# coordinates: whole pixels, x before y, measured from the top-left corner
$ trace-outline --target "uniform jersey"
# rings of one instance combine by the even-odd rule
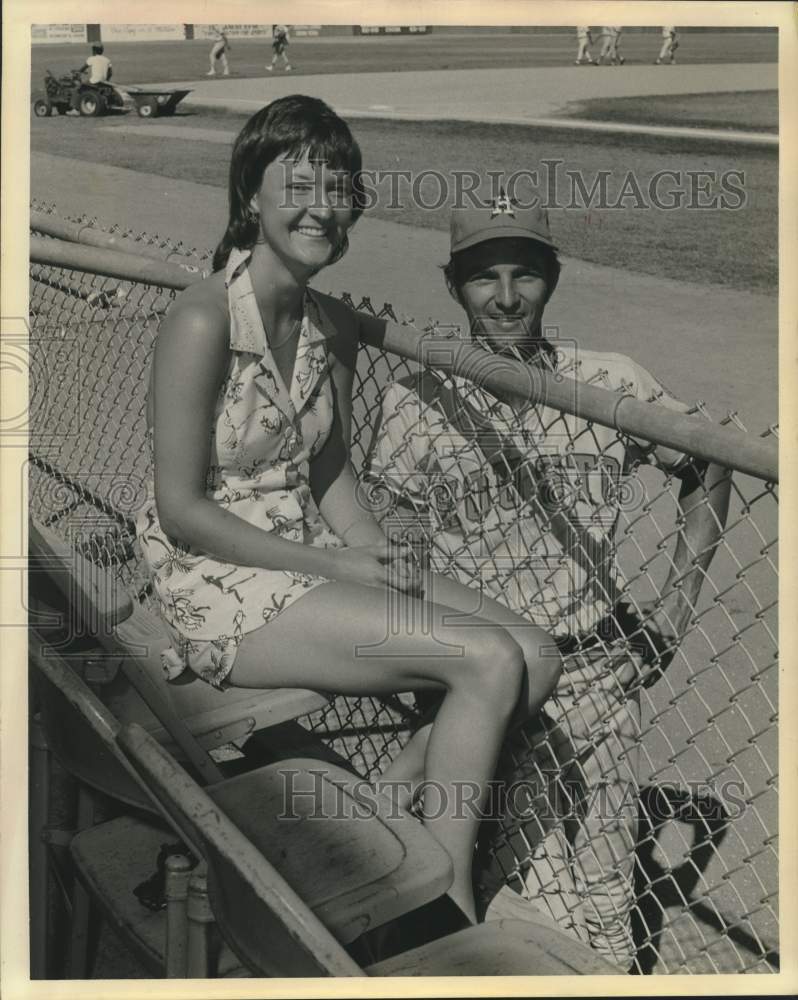
[[[621,437],[616,431],[540,404],[517,411],[469,381],[428,371],[391,384],[384,392],[381,412],[370,450],[370,475],[397,500],[396,516],[410,512],[424,521],[430,536],[434,569],[487,592],[558,638],[585,636],[617,605],[623,582],[613,542],[619,515],[640,505],[639,481],[627,478],[636,465],[645,461],[673,471],[687,459],[676,451]],[[649,372],[624,355],[587,351],[558,345],[557,375],[652,401],[683,413],[688,407],[671,396]]]
[[[89,69],[90,73],[89,83],[95,83],[106,82],[109,78],[112,63],[105,55],[95,54],[86,59],[86,65]]]
[[[285,49],[289,42],[287,29],[283,26],[279,26],[275,28],[272,45],[275,50],[281,51]]]
[[[662,34],[663,38],[668,39],[673,38],[676,34],[676,27],[663,26],[662,29]]]
[[[577,27],[577,32],[578,40],[582,41],[590,38],[590,28],[586,26],[581,27]]]

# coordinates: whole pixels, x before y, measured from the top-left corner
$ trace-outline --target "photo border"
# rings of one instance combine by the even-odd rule
[[[21,469],[27,457],[24,441],[0,441],[0,486],[5,486],[0,521],[0,618],[20,625],[2,629],[3,669],[0,673],[0,846],[0,971],[4,998],[176,997],[201,998],[397,996],[397,980],[150,980],[30,981],[27,972],[27,690],[25,614],[20,604],[26,564],[26,498]],[[662,3],[545,2],[537,0],[500,0],[488,6],[464,0],[389,1],[368,6],[369,22],[490,25],[583,23],[598,18],[629,24],[734,25],[779,27],[780,160],[779,171],[779,364],[781,447],[791,457],[796,431],[796,333],[798,326],[798,201],[796,106],[798,91],[798,18],[794,4],[786,2]],[[2,336],[17,334],[27,318],[28,266],[31,23],[103,22],[180,23],[200,22],[258,23],[264,15],[297,23],[360,23],[366,7],[351,0],[264,4],[247,0],[193,0],[140,0],[135,5],[98,0],[6,0],[3,6],[2,191]],[[796,948],[785,946],[780,973],[750,977],[742,974],[592,977],[402,978],[400,993],[405,996],[639,996],[691,994],[784,994],[798,989]],[[780,614],[780,644],[788,650],[779,669],[780,732],[780,829],[792,832],[796,825],[796,740],[792,730],[798,701],[798,683],[791,662],[798,647],[796,615]],[[790,836],[780,849],[780,935],[783,946],[798,939],[798,853]],[[782,554],[796,551],[795,489],[798,472],[791,461],[781,461],[783,497],[779,520]],[[28,400],[25,373],[2,371],[4,410],[24,412]],[[796,599],[796,562],[783,556],[779,597],[784,610]]]

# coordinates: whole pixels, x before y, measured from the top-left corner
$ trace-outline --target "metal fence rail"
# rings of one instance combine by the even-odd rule
[[[699,403],[686,418],[609,392],[601,375],[577,397],[581,434],[611,426],[611,445],[628,445],[631,438],[655,441],[735,469],[730,513],[689,627],[675,650],[640,650],[646,622],[646,603],[659,597],[680,528],[675,479],[643,463],[624,484],[627,499],[616,503],[612,571],[635,624],[621,623],[620,636],[596,633],[571,653],[565,669],[570,681],[547,706],[548,726],[527,727],[508,740],[499,775],[523,788],[529,809],[504,809],[482,838],[480,865],[484,887],[504,882],[611,956],[630,947],[619,929],[629,912],[638,972],[769,972],[778,967],[777,884],[777,476],[775,427],[759,436],[748,434],[733,414],[715,423]],[[209,255],[143,234],[103,230],[93,219],[63,220],[38,203],[32,216],[31,309],[32,365],[30,499],[32,516],[79,542],[86,555],[115,569],[119,579],[143,603],[150,600],[131,525],[148,477],[144,448],[144,397],[149,356],[158,326],[178,288],[197,278]],[[356,381],[352,460],[364,470],[386,387],[418,372],[418,361],[474,372],[470,346],[457,343],[442,361],[440,333],[366,324]],[[376,776],[406,740],[419,714],[412,695],[392,700],[337,698],[329,709],[303,721],[368,777]],[[430,503],[424,513],[428,548],[435,568],[467,579],[472,550],[435,545],[446,529],[445,510]],[[586,805],[586,791],[596,786],[633,793],[593,816]],[[573,396],[543,377],[534,388],[554,410],[573,411]],[[511,368],[481,382],[502,396],[530,390]],[[382,491],[382,516],[402,519],[401,490]],[[365,313],[394,319],[392,308],[349,302]],[[516,552],[511,559],[509,578],[521,579],[527,568]],[[596,656],[619,666],[590,674]],[[578,692],[579,676],[594,678]]]

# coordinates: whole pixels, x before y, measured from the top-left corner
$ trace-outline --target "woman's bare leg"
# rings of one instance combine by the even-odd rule
[[[554,643],[545,633],[499,602],[444,576],[433,574],[428,579],[429,596],[437,604],[474,616],[505,628],[522,649],[527,670],[523,685],[522,694],[508,728],[513,728],[538,713],[554,687],[559,673],[560,659]],[[404,808],[410,808],[415,788],[425,779],[424,758],[433,723],[426,723],[416,731],[403,749],[383,772],[377,784],[389,794]],[[548,685],[548,692],[541,698],[540,694]],[[554,679],[542,676],[554,672]],[[449,617],[453,624],[458,617]]]
[[[426,780],[434,783],[447,808],[433,800],[425,824],[449,853],[455,870],[450,895],[471,920],[476,919],[471,874],[473,850],[488,781],[493,777],[502,740],[524,686],[524,658],[520,646],[505,628],[447,607],[391,591],[343,583],[315,587],[265,627],[244,636],[229,681],[244,687],[308,687],[347,695],[386,694],[410,690],[440,690],[445,693],[426,747]],[[479,788],[472,809],[453,815],[465,784]],[[535,697],[541,704],[556,681],[556,671],[544,671]]]

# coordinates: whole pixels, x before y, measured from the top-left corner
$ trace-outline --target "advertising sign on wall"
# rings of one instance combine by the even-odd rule
[[[33,24],[31,28],[31,40],[33,44],[64,42],[86,43],[86,24]]]
[[[272,33],[272,24],[193,24],[194,39],[216,39],[215,29],[221,29],[229,38],[270,37]]]
[[[103,43],[130,41],[183,40],[185,36],[184,24],[138,24],[102,23],[100,27],[100,32]]]
[[[393,25],[384,26],[372,25],[355,25],[355,33],[364,35],[385,34],[415,34],[426,33],[430,31],[430,26],[420,25],[405,26]]]

